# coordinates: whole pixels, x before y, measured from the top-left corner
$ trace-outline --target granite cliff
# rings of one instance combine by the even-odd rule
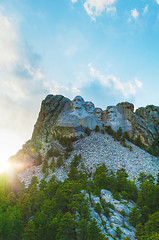
[[[33,165],[36,165],[40,163],[39,156],[44,158],[46,149],[53,147],[54,149],[58,149],[63,152],[63,148],[59,142],[57,136],[68,137],[83,137],[87,135],[85,131],[93,131],[97,125],[102,132],[107,126],[111,126],[111,127],[115,133],[121,126],[123,134],[126,131],[132,140],[140,136],[140,138],[145,148],[150,149],[153,144],[159,137],[159,107],[152,105],[147,105],[149,106],[138,108],[135,112],[133,103],[124,102],[120,103],[115,106],[108,106],[105,110],[95,107],[93,103],[89,101],[85,101],[81,96],[76,96],[72,101],[69,99],[61,95],[53,95],[49,94],[42,102],[40,112],[36,123],[34,129],[31,140],[30,140],[24,144],[22,149],[10,160],[14,162],[14,159],[20,163],[24,162],[22,169],[27,168]]]
[[[150,146],[155,138],[159,137],[159,107],[153,105],[149,105],[145,107],[138,108],[134,113],[134,106],[132,103],[124,102],[120,103],[115,106],[108,106],[105,111],[100,108],[96,108],[92,102],[84,101],[83,97],[77,96],[72,101],[60,95],[48,95],[42,103],[40,113],[34,128],[32,139],[41,138],[52,138],[53,131],[56,129],[63,129],[65,134],[70,134],[78,136],[83,135],[86,127],[92,130],[98,125],[101,129],[105,126],[111,126],[114,131],[117,131],[120,126],[124,132],[127,131],[131,137],[136,138],[139,134],[142,140],[145,145]]]

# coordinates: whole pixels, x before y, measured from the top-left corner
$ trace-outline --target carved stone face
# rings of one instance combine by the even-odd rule
[[[109,120],[111,121],[115,121],[117,118],[119,114],[119,112],[118,112],[116,107],[111,107],[109,108],[108,108],[107,112]]]
[[[88,101],[86,102],[85,103],[85,107],[87,112],[90,113],[94,113],[95,109],[95,107],[93,103]]]
[[[79,109],[83,108],[84,104],[85,104],[84,99],[80,96],[76,96],[72,102],[72,104],[73,108],[78,109]]]
[[[95,108],[95,114],[98,120],[101,120],[102,116],[102,109],[100,108]]]

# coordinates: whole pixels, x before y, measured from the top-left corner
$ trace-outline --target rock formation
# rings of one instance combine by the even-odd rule
[[[123,131],[129,133],[130,137],[135,138],[138,136],[140,136],[143,143],[148,147],[150,147],[155,139],[159,137],[159,107],[153,105],[149,105],[145,107],[138,108],[134,113],[134,105],[130,103],[126,102],[119,103],[115,106],[108,106],[105,111],[100,108],[95,107],[93,103],[89,101],[85,101],[81,96],[76,96],[72,101],[65,97],[61,95],[53,95],[49,94],[42,102],[40,112],[36,123],[34,129],[31,140],[29,140],[17,154],[16,156],[19,160],[19,162],[24,161],[26,167],[34,165],[39,153],[40,155],[45,154],[43,150],[48,143],[58,149],[61,147],[54,137],[55,133],[60,134],[64,136],[75,136],[79,137],[82,135],[86,135],[85,131],[87,127],[91,132],[98,125],[100,129],[104,128],[110,125],[114,131],[117,131],[120,126]]]
[[[45,138],[47,135],[50,139],[54,129],[59,127],[67,129],[67,134],[73,134],[79,136],[83,133],[85,128],[87,127],[92,131],[98,124],[100,128],[101,127],[110,125],[115,132],[120,127],[122,127],[123,131],[127,131],[132,137],[136,137],[140,135],[143,142],[147,146],[151,144],[155,138],[159,136],[159,107],[153,106],[155,105],[150,105],[144,108],[144,107],[137,109],[134,113],[134,105],[130,103],[126,102],[119,103],[115,106],[108,106],[106,110],[103,111],[101,108],[96,108],[92,102],[86,101],[80,96],[76,96],[72,101],[60,95],[52,96],[54,95],[48,95],[42,104],[38,119],[35,125],[32,137],[32,139],[39,138]]]

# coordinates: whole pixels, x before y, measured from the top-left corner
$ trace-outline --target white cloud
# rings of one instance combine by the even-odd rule
[[[156,0],[157,4],[159,4],[159,0]]]
[[[0,66],[1,68],[4,67],[8,69],[11,69],[18,59],[18,39],[16,34],[16,30],[11,20],[1,14],[0,15]]]
[[[97,16],[101,14],[101,13],[105,11],[108,12],[116,12],[116,7],[112,5],[117,1],[115,0],[86,0],[84,4],[84,7],[89,16],[94,20],[95,20],[95,16]]]
[[[35,123],[37,111],[39,110],[39,105],[44,96],[50,91],[44,87],[44,80],[45,76],[42,72],[40,65],[40,57],[36,54],[32,52],[31,48],[21,42],[14,19],[7,17],[0,13],[0,80],[0,110],[1,114],[0,123],[0,129],[6,129],[12,131],[16,134],[27,139],[28,136],[30,136],[33,124]]]
[[[149,5],[146,5],[143,10],[143,15],[147,13],[148,11]],[[159,1],[159,0],[158,0],[158,1]]]
[[[119,93],[123,95],[123,97],[128,98],[135,95],[137,92],[142,86],[142,82],[140,82],[137,78],[130,82],[131,81],[126,82],[122,82],[120,79],[113,75],[104,75],[100,73],[101,72],[97,70],[92,66],[91,62],[88,66],[89,66],[90,74],[92,78],[92,82],[97,81],[102,85],[110,89],[116,93]]]
[[[50,90],[48,91],[55,95],[57,94],[64,95],[67,97],[71,97],[73,98],[75,96],[80,94],[80,91],[77,86],[70,84],[70,86],[68,86],[55,83],[57,82],[51,81],[53,82],[46,82],[44,83],[44,87],[45,87]]]
[[[139,17],[139,13],[136,8],[132,10],[131,11],[131,17],[134,17],[132,18],[137,19]]]
[[[136,84],[138,88],[142,88],[143,84],[143,83],[136,78],[135,81]]]
[[[79,0],[71,0],[72,3],[75,3]]]
[[[0,80],[0,95],[6,98],[10,98],[13,101],[19,101],[19,100],[23,101],[28,100],[28,98],[37,87],[33,82],[39,82],[42,89],[42,84],[44,76],[39,66],[38,61],[38,56],[32,52],[27,46],[22,46],[18,34],[15,24],[13,20],[1,14],[0,15],[0,54],[0,73],[1,71]]]

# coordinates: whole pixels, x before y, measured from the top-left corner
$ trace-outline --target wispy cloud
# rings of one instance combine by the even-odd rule
[[[114,3],[117,1],[115,0],[86,0],[84,4],[84,7],[89,16],[94,20],[96,19],[95,17],[103,13],[104,12],[110,13],[111,12],[116,12],[116,6],[115,8]]]
[[[139,13],[135,7],[132,11],[131,9],[131,17],[134,17],[132,18],[137,19],[139,17]]]
[[[124,95],[123,96],[123,97],[128,98],[135,95],[137,93],[138,89],[142,88],[142,82],[140,81],[136,78],[132,81],[124,82],[123,83],[120,79],[113,75],[105,75],[101,74],[101,72],[97,70],[93,67],[91,63],[88,66],[90,71],[90,75],[92,78],[92,82],[97,81],[104,87],[108,88],[113,92]]]
[[[18,39],[16,34],[16,30],[11,20],[1,14],[0,15],[0,54],[0,66],[1,68],[5,67],[7,69],[11,69],[18,59]]]
[[[156,0],[157,4],[159,4],[159,0]]]
[[[149,5],[146,5],[143,10],[143,15],[147,13],[148,11]],[[158,1],[159,1],[159,0],[158,0]]]
[[[71,0],[72,3],[75,3],[79,0]]]
[[[41,101],[41,100],[49,90],[44,87],[44,83],[45,77],[40,66],[40,56],[34,53],[29,46],[21,42],[14,19],[7,17],[0,13],[0,53],[0,100],[1,102],[0,107],[0,111],[3,117],[0,120],[0,128],[6,129],[10,129],[14,131],[20,131],[21,135],[25,134],[28,129],[27,126],[29,126],[31,121],[35,121],[36,112],[34,112],[37,104],[36,101]]]
[[[54,94],[58,94],[63,95],[67,97],[71,97],[73,98],[75,96],[80,94],[81,93],[79,88],[75,85],[71,84],[67,85],[58,84],[57,82],[53,81],[51,82],[45,82],[44,85],[48,90],[49,88],[49,92],[53,93]]]

